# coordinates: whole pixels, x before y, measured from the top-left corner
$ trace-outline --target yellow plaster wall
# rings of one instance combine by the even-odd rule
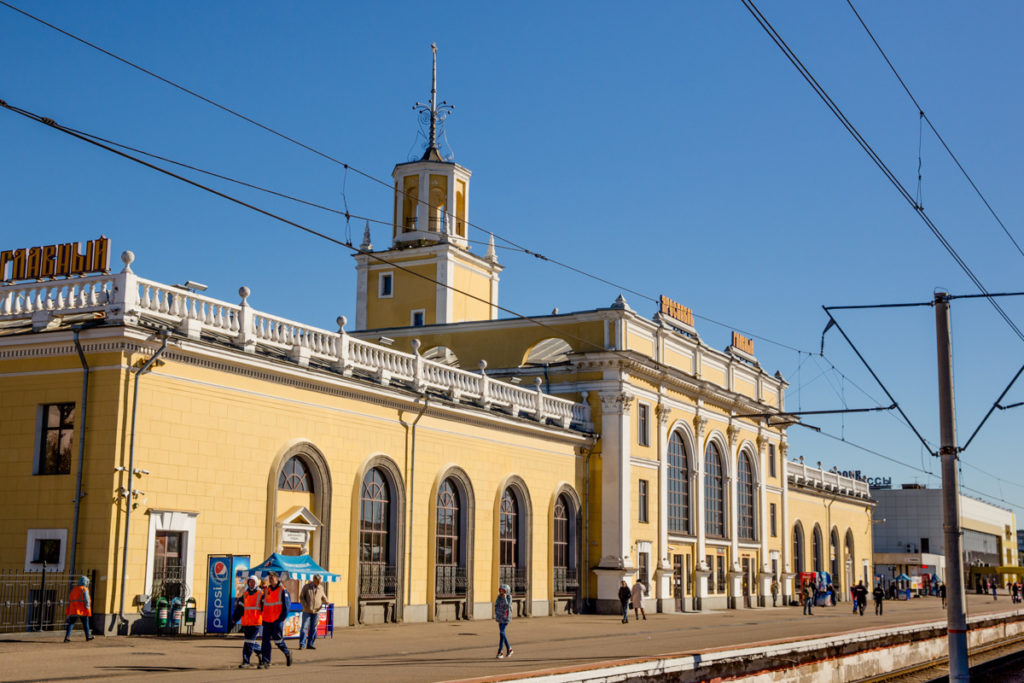
[[[693,355],[681,353],[666,347],[664,355],[664,363],[669,366],[693,375]]]
[[[490,320],[491,289],[489,276],[479,271],[473,271],[457,264],[454,268],[454,288],[452,303],[452,322],[456,322],[480,320]]]
[[[379,298],[377,280],[379,270],[370,269],[368,287],[367,328],[372,329],[410,326],[411,310],[425,309],[425,324],[433,324],[436,316],[436,287],[432,281],[437,279],[437,269],[435,264],[403,265],[406,270],[393,269],[393,296],[388,298]],[[401,258],[392,258],[397,263],[401,263]],[[428,280],[413,274],[417,273],[425,276]],[[382,269],[388,271],[391,267]]]
[[[823,570],[831,572],[829,549],[830,529],[834,526],[838,531],[841,551],[839,563],[843,574],[840,585],[843,591],[849,591],[851,577],[855,582],[863,579],[862,561],[868,559],[869,580],[872,569],[872,544],[871,505],[862,501],[810,492],[802,489],[790,488],[788,500],[789,506],[789,527],[787,534],[790,540],[790,552],[792,548],[792,531],[798,521],[802,523],[805,543],[804,555],[805,559],[804,571],[813,571],[813,530],[816,523],[821,527],[823,541],[822,550]],[[848,528],[852,532],[854,544],[853,561],[853,577],[846,576],[845,555],[845,541]]]

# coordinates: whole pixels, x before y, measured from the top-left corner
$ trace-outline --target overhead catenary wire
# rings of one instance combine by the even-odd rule
[[[903,198],[913,209],[935,237],[981,293],[985,295],[990,294],[978,277],[920,205],[854,125],[846,116],[774,27],[751,0],[740,0],[749,12],[838,120]],[[1024,333],[1009,316],[994,298],[988,297],[989,303],[1003,319],[1020,340],[1024,343]]]
[[[1024,257],[1024,250],[1011,233],[953,151],[939,132],[894,66],[892,62],[860,14],[854,6],[851,0],[847,0],[848,5],[896,78],[918,111],[920,120],[926,122],[931,130],[952,159],[955,164],[1019,253]],[[920,177],[920,141],[919,143],[919,179]]]

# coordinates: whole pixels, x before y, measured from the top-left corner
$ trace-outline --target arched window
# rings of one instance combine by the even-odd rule
[[[564,496],[560,495],[555,502],[554,513],[553,564],[556,569],[569,567],[569,526],[568,507]]]
[[[738,534],[741,539],[751,541],[756,540],[755,507],[755,491],[753,470],[748,453],[742,452],[739,457],[737,473],[737,490]]]
[[[525,580],[520,557],[521,544],[520,531],[520,507],[517,495],[510,486],[503,492],[500,505],[499,540],[500,545],[499,560],[500,582],[511,587],[513,594],[517,594],[517,585],[522,584]]]
[[[713,443],[709,443],[706,449],[704,461],[705,490],[705,533],[709,536],[724,537],[726,532],[725,513],[725,498],[724,481],[721,458],[717,446]]]
[[[817,572],[824,571],[824,566],[822,554],[823,544],[822,533],[820,527],[815,525],[813,532],[812,547],[813,571]]]
[[[314,493],[313,480],[304,461],[298,456],[292,456],[284,465],[279,476],[278,485],[279,490]]]
[[[673,432],[670,437],[668,447],[668,525],[669,531],[687,534],[691,533],[690,498],[690,477],[689,464],[682,436],[677,432]]]
[[[461,536],[460,499],[457,487],[452,479],[448,477],[441,485],[438,491],[436,506],[436,594],[441,597],[464,595],[466,590],[466,575],[461,554]]]
[[[391,528],[391,505],[390,488],[386,477],[380,468],[372,468],[365,475],[362,486],[359,536],[360,590],[361,597],[377,596],[394,597],[396,589],[396,574],[390,542]]]
[[[804,537],[802,527],[798,522],[793,529],[793,549],[792,554],[794,571],[798,574],[803,572],[805,564],[804,555]]]
[[[841,552],[838,529],[833,528],[830,535],[830,546],[829,550],[830,562],[830,571],[833,581],[838,593],[842,583],[841,567],[840,558]]]

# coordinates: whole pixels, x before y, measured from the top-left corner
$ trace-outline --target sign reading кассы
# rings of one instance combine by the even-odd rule
[[[0,282],[12,282],[20,280],[42,279],[109,271],[109,238],[102,236],[86,243],[84,254],[81,245],[77,242],[0,251]]]

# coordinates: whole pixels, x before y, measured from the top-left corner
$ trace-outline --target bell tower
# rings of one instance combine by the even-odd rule
[[[420,159],[397,164],[393,169],[394,191],[392,244],[389,249],[374,252],[367,226],[359,253],[355,255],[357,275],[356,329],[380,329],[493,319],[497,317],[499,275],[503,267],[497,263],[492,236],[486,256],[481,257],[471,252],[468,223],[470,170],[441,154],[437,139],[453,107],[445,101],[437,101],[437,47],[432,43],[433,63],[430,102],[416,104],[414,108],[428,125],[427,146]]]

